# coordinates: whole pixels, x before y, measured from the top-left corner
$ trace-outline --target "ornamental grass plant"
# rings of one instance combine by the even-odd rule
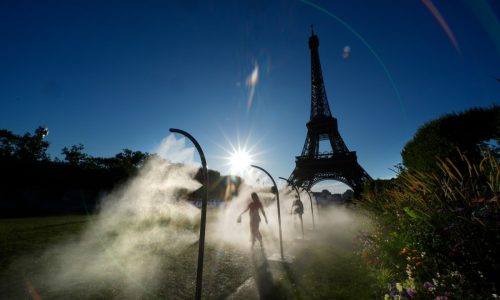
[[[498,158],[487,152],[479,163],[472,163],[461,152],[459,161],[438,160],[440,173],[424,173],[399,169],[397,178],[381,189],[366,192],[358,205],[366,209],[375,221],[375,227],[373,231],[360,234],[359,239],[360,245],[359,250],[366,263],[388,278],[386,299],[495,299],[500,293],[500,211],[499,206],[500,178]]]

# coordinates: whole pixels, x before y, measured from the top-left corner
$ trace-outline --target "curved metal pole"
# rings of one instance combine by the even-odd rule
[[[206,219],[206,215],[208,196],[208,176],[207,165],[205,157],[201,147],[197,141],[188,133],[182,130],[178,129],[170,128],[170,132],[182,134],[190,140],[194,144],[196,148],[199,153],[202,165],[203,180],[203,184],[205,188],[204,197],[202,201],[201,216],[200,229],[199,246],[198,259],[196,281],[196,288],[195,299],[200,300],[202,291],[202,276],[203,272],[204,250],[205,237]]]
[[[297,193],[299,199],[300,201],[300,193],[296,186],[289,180],[283,177],[279,177],[279,179],[285,180],[286,182],[294,188]]]
[[[251,165],[251,166],[260,170],[267,174],[272,181],[274,187],[277,200],[278,217],[279,227],[280,250],[280,252],[282,261],[283,259],[284,261],[284,256],[282,238],[281,219],[280,211],[279,194],[276,183],[275,182],[272,176],[264,169],[260,167],[255,165]]]
[[[301,202],[300,195],[300,193],[298,189],[295,185],[294,183],[289,180],[283,177],[279,177],[280,179],[285,180],[288,184],[294,188],[297,193],[299,201]],[[303,240],[304,238],[304,232],[303,225],[302,214],[299,215],[301,221],[302,237]],[[314,227],[314,215],[313,217],[313,229]],[[311,207],[312,209],[312,206]]]
[[[303,188],[304,191],[306,191],[310,199],[311,210],[312,216],[313,226],[313,230],[315,230],[315,224],[313,210],[313,204],[311,195],[310,191]],[[318,218],[319,220],[319,211],[317,203],[317,200],[316,202]]]

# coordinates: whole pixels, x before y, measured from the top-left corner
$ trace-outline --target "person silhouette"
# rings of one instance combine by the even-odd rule
[[[239,222],[241,221],[241,217],[245,212],[249,211],[250,221],[251,241],[252,245],[251,243],[252,249],[254,245],[256,240],[258,240],[262,249],[263,247],[262,236],[259,230],[260,221],[261,221],[259,210],[261,210],[267,225],[268,222],[263,206],[256,192],[251,193],[252,202],[248,206],[239,216],[237,221]]]
[[[303,239],[304,237],[303,221],[302,216],[304,212],[304,207],[302,201],[298,198],[296,198],[293,203],[292,206],[290,214],[293,214],[299,217],[301,225],[302,237]]]
[[[304,212],[304,207],[302,202],[297,196],[292,204],[291,212],[289,213],[293,214],[291,213],[298,215],[301,219]]]

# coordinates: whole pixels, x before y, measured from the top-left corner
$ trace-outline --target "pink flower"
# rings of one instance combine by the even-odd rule
[[[432,283],[429,282],[425,282],[423,285],[423,287],[427,290],[432,291],[436,288],[435,287]]]
[[[406,292],[411,299],[413,299],[416,293],[416,290],[413,288],[408,288],[407,287]]]
[[[485,202],[485,198],[475,198],[477,199],[473,199],[472,202],[475,203],[481,203]]]

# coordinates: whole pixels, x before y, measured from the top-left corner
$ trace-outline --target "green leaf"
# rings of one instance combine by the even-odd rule
[[[403,209],[411,218],[416,219],[417,219],[417,214],[412,210],[408,207],[404,207]]]

